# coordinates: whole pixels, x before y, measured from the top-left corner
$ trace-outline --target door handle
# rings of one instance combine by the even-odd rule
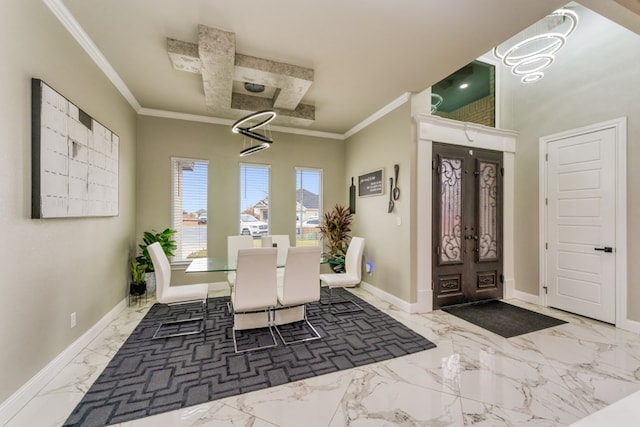
[[[602,251],[606,253],[611,253],[613,252],[613,248],[611,247],[604,247],[602,248],[594,248],[595,251]]]

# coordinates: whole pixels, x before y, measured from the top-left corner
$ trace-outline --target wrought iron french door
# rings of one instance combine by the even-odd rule
[[[502,252],[503,225],[502,220],[502,153],[493,151],[443,144],[433,144],[433,250],[432,263],[434,298],[433,308],[481,300],[503,298]]]

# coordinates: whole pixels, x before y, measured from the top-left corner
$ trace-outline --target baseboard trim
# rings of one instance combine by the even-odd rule
[[[635,333],[640,333],[640,322],[628,319],[624,320],[615,326],[617,327],[624,330]]]
[[[530,303],[539,305],[540,304],[540,300],[538,295],[535,295],[528,293],[522,291],[514,290],[512,295],[511,298],[519,299],[519,300]]]
[[[433,311],[433,290],[429,289],[418,290],[417,299],[417,303],[410,303],[410,313],[413,314],[428,313]]]
[[[363,289],[369,292],[375,296],[395,306],[404,312],[411,313],[411,304],[403,300],[380,289],[364,281],[362,281],[359,286]]]
[[[515,280],[513,279],[506,279],[504,285],[504,298],[507,299],[514,298],[514,294],[517,292],[520,292],[515,289]]]
[[[127,305],[127,298],[125,298],[104,316],[86,332],[64,350],[18,390],[0,405],[0,425],[5,425],[12,418],[69,363],[112,321],[114,320]]]

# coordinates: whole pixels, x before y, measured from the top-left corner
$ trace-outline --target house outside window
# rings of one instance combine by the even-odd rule
[[[320,245],[319,225],[322,220],[322,170],[316,169],[300,168],[296,168],[296,234],[297,246],[308,245]]]
[[[239,234],[244,235],[250,235],[256,238],[269,234],[270,166],[266,165],[250,164],[240,164],[240,205]]]
[[[173,238],[177,246],[172,262],[179,262],[207,256],[207,232],[209,220],[207,208],[208,198],[208,161],[204,160],[180,158],[175,157],[171,159],[172,165],[172,228],[177,231]]]

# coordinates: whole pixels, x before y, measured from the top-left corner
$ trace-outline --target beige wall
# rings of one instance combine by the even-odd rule
[[[352,234],[366,238],[365,258],[370,260],[374,266],[373,274],[363,274],[363,280],[390,294],[409,302],[414,302],[416,297],[414,260],[415,254],[412,238],[415,234],[412,219],[415,208],[414,181],[411,177],[415,170],[415,142],[412,137],[411,103],[407,102],[390,113],[348,139],[346,146],[346,171],[344,185],[345,189],[351,182],[351,177],[355,178],[356,187],[359,175],[380,168],[384,168],[384,196],[357,197],[356,211]],[[400,164],[399,185],[401,192],[392,214],[387,212],[389,200],[389,178],[393,176],[394,164]]]
[[[515,261],[516,289],[537,295],[539,283],[538,264],[538,174],[538,143],[540,137],[625,116],[628,120],[627,193],[628,212],[628,315],[631,320],[640,320],[640,250],[640,169],[635,166],[640,162],[640,74],[640,36],[614,24],[585,9],[580,14],[580,27],[558,54],[556,62],[548,69],[544,79],[526,86],[507,72],[503,72],[504,79],[502,88],[510,108],[502,108],[504,128],[514,129],[519,132],[516,155]]]
[[[271,148],[244,158],[238,157],[242,146],[242,137],[232,133],[229,126],[141,116],[138,120],[137,207],[136,235],[139,240],[143,232],[152,229],[161,230],[171,225],[171,174],[170,157],[182,157],[209,160],[208,241],[210,255],[226,255],[226,236],[238,233],[239,203],[239,163],[267,164],[271,166],[271,184],[270,229],[272,234],[289,234],[291,242],[295,243],[295,167],[319,168],[323,170],[323,203],[325,211],[337,203],[345,203],[348,186],[344,185],[344,142],[338,140],[272,132],[274,142]],[[197,275],[173,271],[172,284],[192,283],[202,281],[224,281],[222,274]]]
[[[192,157],[210,160],[209,243],[211,254],[225,254],[226,236],[237,231],[239,140],[226,126],[138,116],[41,1],[3,0],[0,21],[3,59],[0,63],[0,148],[0,222],[3,240],[0,312],[3,320],[0,325],[2,380],[0,384],[0,403],[8,398],[125,297],[128,277],[127,260],[144,230],[161,229],[170,225],[170,156]],[[637,35],[600,19],[600,28],[572,36],[543,80],[527,86],[503,72],[501,127],[520,131],[516,156],[515,270],[517,290],[538,294],[538,138],[546,135],[623,116],[628,116],[628,198],[629,318],[640,321],[640,241],[640,170],[635,166],[640,160],[640,43]],[[385,195],[358,199],[352,234],[367,238],[365,256],[374,264],[374,272],[363,280],[405,301],[415,302],[415,211],[415,140],[412,133],[410,104],[405,104],[345,141],[274,133],[274,148],[247,158],[246,162],[272,165],[272,192],[271,233],[294,235],[295,166],[323,168],[324,210],[338,203],[347,204],[347,190],[352,177],[377,168],[385,169]],[[120,213],[118,217],[30,220],[31,177],[30,78],[41,78],[120,136]],[[392,214],[387,213],[389,180],[395,163],[399,163],[401,196]],[[176,273],[174,283],[224,279],[214,275],[199,277]],[[596,17],[583,13],[580,26],[587,28]],[[70,313],[77,312],[77,328],[69,329]]]
[[[0,73],[0,222],[3,249],[0,257],[1,281],[0,315],[1,367],[0,402],[4,401],[84,333],[126,296],[127,258],[134,241],[134,163],[135,113],[41,1],[3,0],[0,10],[0,34],[2,57]],[[96,119],[120,136],[119,217],[30,220],[31,174],[31,77],[42,79]],[[73,311],[77,313],[77,327],[70,329],[70,315]]]

